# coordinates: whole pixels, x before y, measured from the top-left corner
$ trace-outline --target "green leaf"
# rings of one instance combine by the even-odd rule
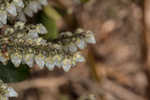
[[[85,3],[89,2],[91,0],[80,0],[80,2],[84,4]]]
[[[4,65],[0,63],[0,79],[7,83],[14,82],[19,82],[25,80],[29,75],[29,69],[26,65],[22,65],[18,68],[15,68],[13,64],[10,62],[6,65]]]
[[[56,24],[56,20],[52,19],[54,18],[48,17],[43,13],[42,12],[40,19],[41,17],[40,21],[46,28],[48,31],[48,33],[43,37],[48,40],[52,40],[56,38],[57,38],[58,32],[57,25]]]
[[[62,17],[61,16],[53,7],[50,6],[52,5],[47,5],[49,6],[45,6],[42,13],[40,14],[40,18],[39,19],[42,24],[45,25],[46,29],[47,27],[48,33],[46,36],[44,36],[45,39],[50,40],[56,39],[58,35],[58,31],[57,24],[56,23],[61,20]]]
[[[47,5],[49,6],[45,6],[43,11],[45,12],[43,13],[47,14],[45,15],[57,21],[61,19],[62,18],[60,14],[59,12],[58,14],[58,11],[52,7],[50,6],[52,5]]]

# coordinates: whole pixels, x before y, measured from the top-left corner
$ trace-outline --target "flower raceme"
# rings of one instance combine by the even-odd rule
[[[66,72],[70,70],[70,68],[76,66],[77,63],[83,62],[86,60],[80,52],[80,50],[84,49],[87,45],[88,43],[91,44],[95,44],[96,42],[95,38],[92,32],[90,31],[85,31],[81,29],[79,29],[76,31],[72,33],[73,32],[64,32],[60,33],[56,39],[51,40],[47,40],[41,37],[42,36],[46,34],[48,34],[48,31],[45,27],[45,26],[39,23],[38,24],[34,24],[28,20],[30,17],[34,17],[34,14],[38,12],[38,11],[42,9],[42,6],[44,6],[48,4],[47,0],[0,0],[0,62],[4,64],[5,66],[10,60],[14,65],[15,67],[19,67],[21,63],[22,64],[26,64],[31,68],[35,66],[36,64],[39,68],[43,69],[45,67],[50,70],[52,70],[56,67],[61,68]],[[9,87],[4,83],[0,80],[0,100],[8,100],[9,97],[16,97],[18,94],[12,89],[14,88]]]
[[[1,0],[0,3],[0,56],[0,61],[4,64],[8,64],[6,63],[10,60],[17,68],[18,66],[19,68],[20,64],[25,64],[28,65],[31,69],[35,64],[38,65],[41,69],[45,67],[46,67],[50,70],[53,70],[55,66],[56,66],[60,68],[61,67],[67,72],[70,68],[74,66],[79,62],[81,62],[85,61],[84,57],[82,55],[79,50],[83,49],[87,46],[87,42],[88,43],[96,44],[95,38],[92,32],[80,29],[73,33],[71,32],[64,32],[60,33],[58,37],[56,39],[48,41],[39,36],[47,34],[48,32],[44,25],[40,24],[33,24],[29,22],[27,16],[29,17],[33,17],[34,13],[36,13],[40,10],[41,10],[43,5],[47,5],[48,4],[47,0]]]
[[[80,29],[73,33],[71,32],[66,32],[60,33],[60,35],[56,39],[49,41],[45,40],[38,35],[44,34],[48,33],[47,32],[46,28],[41,24],[33,25],[27,25],[26,26],[24,22],[16,22],[15,25],[7,25],[4,30],[3,28],[3,33],[0,37],[0,43],[1,47],[0,56],[0,60],[3,64],[7,64],[8,60],[12,60],[10,61],[18,68],[21,63],[26,64],[30,67],[33,67],[35,63],[36,64],[42,69],[45,65],[49,70],[53,70],[55,66],[64,68],[64,71],[68,71],[71,67],[76,65],[76,63],[85,61],[84,57],[82,55],[79,51],[80,49],[84,49],[86,47],[87,43],[92,43],[92,44],[96,43],[95,39],[92,32],[88,31],[84,31]]]

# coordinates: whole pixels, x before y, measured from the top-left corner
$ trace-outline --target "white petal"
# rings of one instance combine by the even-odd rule
[[[26,56],[25,54],[23,58],[24,60],[24,61],[30,68],[33,67],[34,61],[34,55],[32,54],[26,54]]]
[[[68,66],[63,66],[64,71],[67,72],[70,70],[71,66],[72,65],[66,65]]]
[[[17,67],[19,67],[19,65],[20,65],[22,61],[22,57],[21,54],[17,53],[13,53],[15,54],[12,54],[10,58],[11,58],[12,63]]]
[[[38,32],[41,34],[46,34],[48,32],[46,28],[44,28],[46,27],[41,24],[39,24],[37,28]]]
[[[27,16],[32,17],[33,15],[33,11],[27,6],[24,11]]]
[[[19,95],[17,93],[13,88],[9,87],[8,90],[8,94],[5,94],[9,97],[17,97]]]
[[[12,15],[13,16],[17,16],[16,6],[12,3],[9,5],[8,5],[7,9],[8,13]]]
[[[22,0],[14,0],[15,5],[22,8],[24,7],[24,4]]]
[[[32,38],[38,38],[39,37],[38,34],[37,30],[31,30],[28,32],[28,36]]]
[[[70,70],[72,63],[71,65],[71,60],[69,59],[64,59],[62,62],[62,67],[66,73],[67,72]]]
[[[36,38],[32,40],[38,45],[44,45],[48,42],[42,38],[38,37],[40,38]]]
[[[86,42],[88,43],[95,44],[96,42],[96,40],[93,34],[90,32],[91,33],[87,33],[86,36]]]
[[[76,52],[77,50],[77,48],[75,44],[71,43],[70,45],[69,43],[69,51],[72,52]]]
[[[41,69],[44,68],[45,62],[45,58],[42,54],[38,54],[40,55],[35,56],[35,61],[36,63]]]
[[[4,56],[0,51],[0,62],[2,62],[5,66],[6,64],[8,60],[8,59],[4,57]]]
[[[36,10],[41,10],[42,9],[42,5],[38,2],[36,8],[38,9]]]
[[[53,70],[55,66],[55,65],[51,57],[47,57],[49,58],[46,58],[45,62],[46,66],[49,70]]]
[[[29,4],[29,8],[35,13],[37,13],[38,9],[39,9],[38,6],[40,6],[37,1],[31,1]]]
[[[76,65],[76,61],[73,61],[72,63],[72,67],[75,67]]]
[[[81,52],[78,52],[74,54],[74,60],[76,60],[76,62],[85,62],[85,58],[79,53]]]
[[[77,39],[76,44],[78,48],[83,49],[87,46],[86,45],[85,41],[81,39]]]
[[[2,24],[6,24],[7,22],[7,13],[4,11],[0,11],[0,21]]]
[[[62,63],[61,64],[62,60],[62,56],[60,55],[55,55],[53,58],[53,60],[55,64],[58,68],[60,68]]]
[[[48,1],[46,0],[39,0],[39,2],[43,5],[47,5],[48,3]]]

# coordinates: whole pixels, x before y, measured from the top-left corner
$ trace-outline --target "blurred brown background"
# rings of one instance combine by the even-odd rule
[[[67,10],[67,14],[63,18],[57,22],[59,30],[73,30],[78,27],[90,30],[94,32],[96,37],[97,43],[96,45],[89,45],[87,49],[83,52],[87,58],[87,62],[80,64],[66,73],[61,69],[56,69],[53,71],[48,71],[47,69],[41,70],[37,69],[33,69],[31,74],[31,78],[21,83],[11,84],[18,92],[19,96],[17,99],[13,97],[13,100],[150,100],[150,63],[149,44],[150,14],[150,0],[91,0],[85,4],[79,4],[79,0],[49,0],[49,3],[53,6],[58,6],[63,9]]]

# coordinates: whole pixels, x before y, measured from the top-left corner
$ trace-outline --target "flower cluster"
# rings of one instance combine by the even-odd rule
[[[80,49],[84,49],[86,47],[87,43],[90,43],[95,44],[96,42],[92,32],[80,29],[73,33],[71,32],[66,32],[60,33],[58,37],[56,39],[48,41],[42,38],[41,36],[47,34],[48,32],[46,28],[41,24],[36,24],[38,25],[27,23],[27,19],[26,15],[33,18],[33,14],[38,12],[42,7],[42,5],[47,5],[47,0],[1,0],[0,3],[0,61],[4,64],[8,64],[6,63],[10,60],[17,67],[19,67],[21,63],[22,64],[26,64],[30,67],[32,67],[36,64],[37,65],[42,69],[42,68],[46,67],[50,70],[53,70],[55,66],[59,67],[59,68],[63,67],[64,71],[68,71],[71,67],[76,65],[76,63],[85,61],[84,57],[83,57],[79,51]]]
[[[21,22],[16,22],[15,25],[7,25],[3,30],[3,34],[0,38],[1,51],[0,52],[0,60],[3,64],[7,64],[8,60],[11,60],[13,64],[18,68],[21,63],[26,64],[30,67],[33,67],[35,63],[36,64],[42,69],[45,65],[49,70],[53,70],[55,66],[60,67],[58,68],[62,67],[65,71],[69,71],[69,69],[73,66],[75,66],[77,62],[81,62],[85,61],[84,57],[81,54],[78,49],[83,49],[86,47],[87,43],[92,43],[92,44],[96,43],[95,39],[92,32],[88,31],[83,31],[85,30],[80,29],[73,33],[69,32],[65,32],[61,33],[60,34],[58,38],[50,41],[48,41],[44,39],[39,36],[40,35],[46,34],[47,32],[46,28],[41,24],[33,25],[34,24],[25,25],[25,23]]]
[[[15,17],[18,20],[26,22],[26,15],[30,17],[32,17],[34,13],[37,13],[39,9],[40,10],[42,7],[42,5],[46,5],[48,4],[47,0],[0,0],[0,28],[4,26],[3,25],[7,24],[7,21],[10,20],[14,19]]]
[[[42,5],[47,5],[48,4],[47,0],[29,0],[31,1],[27,2],[28,3],[24,10],[24,13],[30,17],[32,17],[34,13],[37,13],[39,9],[40,11],[42,9]]]
[[[88,42],[90,44],[95,44],[96,42],[95,38],[92,32],[90,31],[85,31],[81,29],[79,29],[73,33],[71,32],[64,32],[60,33],[58,37],[55,39],[51,40],[47,40],[41,37],[48,33],[48,31],[43,24],[35,24],[27,20],[31,17],[40,10],[41,10],[43,6],[48,4],[47,0],[0,0],[0,62],[4,64],[5,66],[10,60],[14,65],[15,67],[19,67],[21,63],[22,64],[26,64],[31,68],[35,66],[35,65],[42,69],[43,68],[45,67],[52,71],[55,67],[62,68],[63,68],[63,70],[67,72],[70,68],[75,66],[79,62],[83,62],[86,60],[85,59],[79,51],[83,49],[87,46]],[[0,80],[0,100],[8,100],[9,97],[16,97],[18,94],[12,89],[14,88],[9,87],[4,83]]]
[[[17,97],[18,95],[14,90],[14,89],[10,87],[9,88],[7,84],[3,83],[4,82],[0,80],[0,100],[8,100],[9,97]]]

